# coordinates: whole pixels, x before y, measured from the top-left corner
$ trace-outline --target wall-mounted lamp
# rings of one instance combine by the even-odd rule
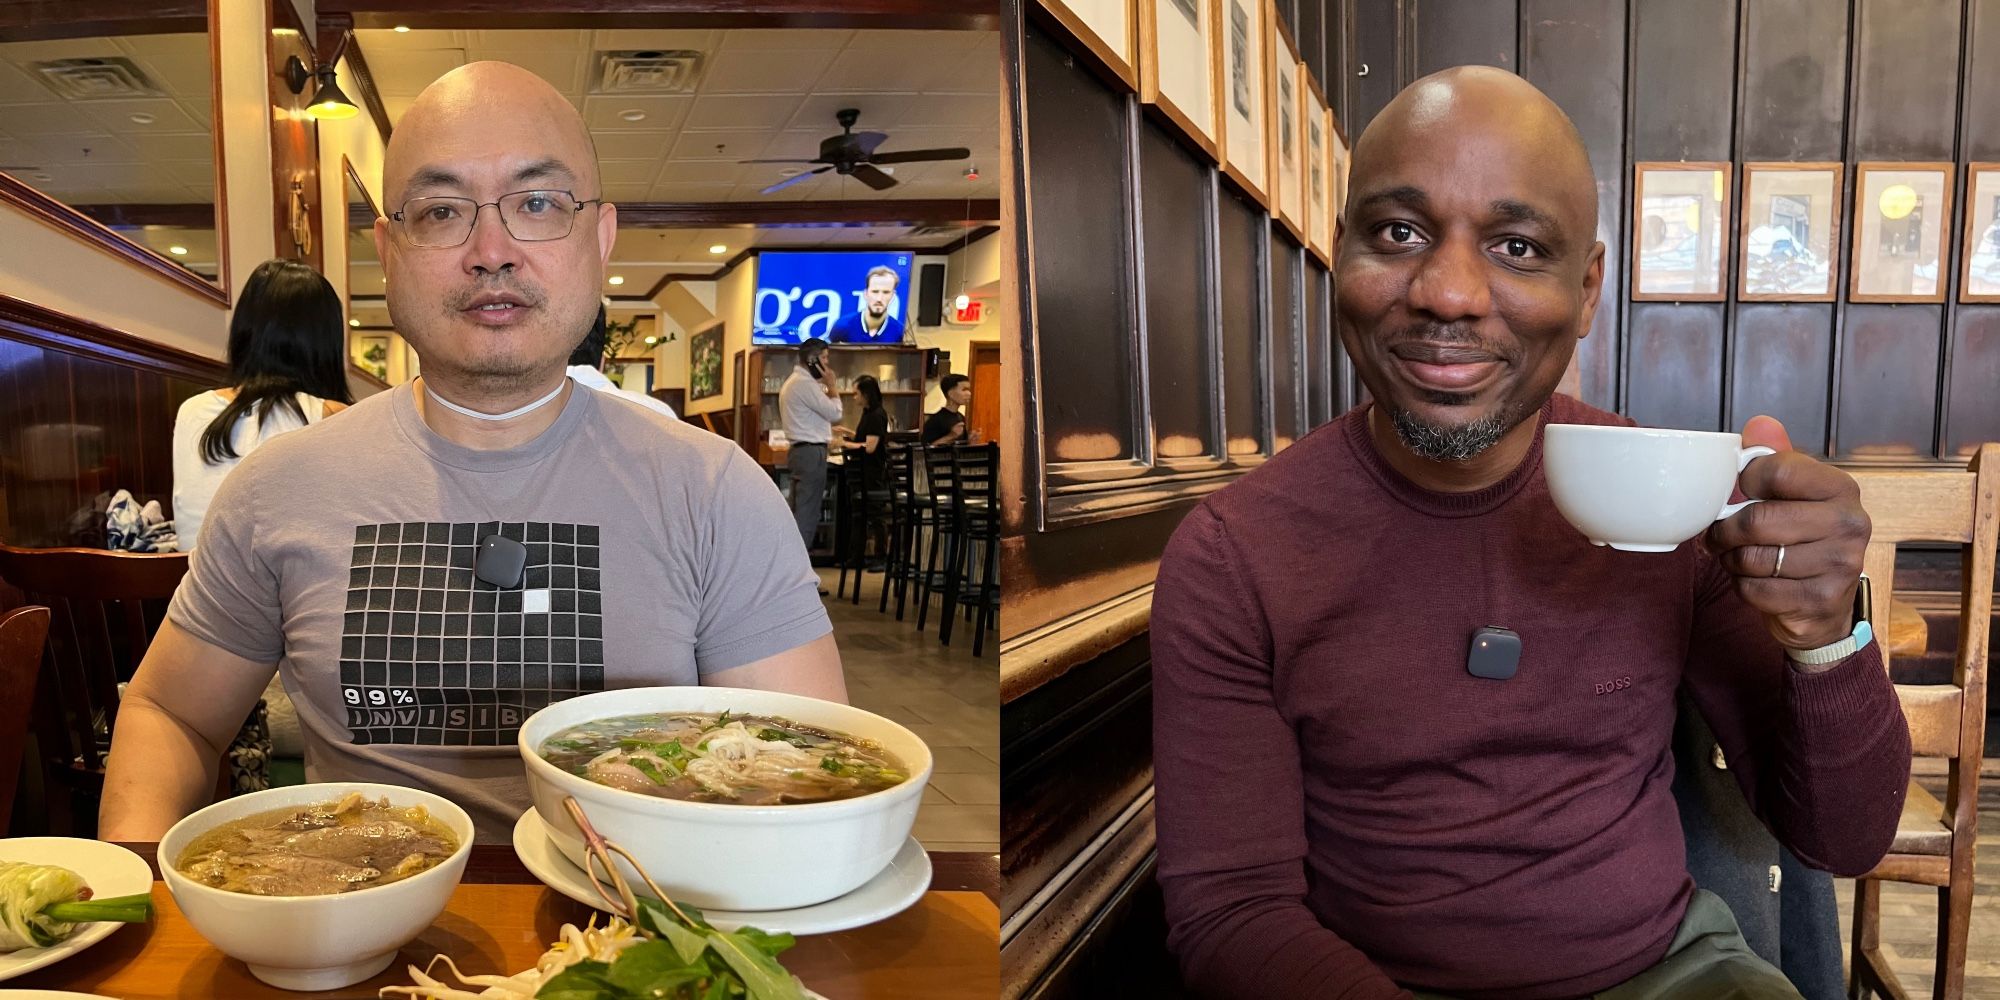
[[[359,109],[338,86],[333,62],[318,68],[309,69],[303,61],[295,55],[288,58],[285,70],[286,83],[294,94],[302,93],[307,83],[316,78],[321,82],[306,108],[307,115],[319,120],[339,120],[353,117],[359,113]]]

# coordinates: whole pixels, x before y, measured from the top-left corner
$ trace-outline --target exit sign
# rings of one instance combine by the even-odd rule
[[[964,309],[957,308],[955,303],[951,303],[950,314],[950,321],[957,325],[971,325],[975,326],[983,322],[984,310],[984,300],[973,298],[968,301]]]

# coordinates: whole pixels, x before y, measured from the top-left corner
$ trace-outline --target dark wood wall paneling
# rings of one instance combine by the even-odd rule
[[[1857,1],[1850,160],[1943,161],[1955,159],[1961,0]],[[1852,303],[1845,306],[1835,401],[1835,447],[1840,456],[1924,458],[1935,454],[1945,304]]]
[[[171,438],[178,405],[192,394],[227,383],[224,364],[165,348],[20,300],[0,295],[0,540],[26,547],[103,543],[104,522],[98,494],[127,488],[141,502],[157,500],[170,509],[172,482]]]
[[[1268,219],[1258,207],[1232,190],[1219,199],[1220,293],[1225,429],[1228,455],[1249,456],[1262,452],[1269,433],[1266,412],[1264,318],[1268,307],[1265,292]]]
[[[2000,385],[2000,304],[1958,304],[1947,349],[1949,360],[1944,421],[1944,455],[1964,458],[1982,442],[2000,440],[2000,402],[1994,388]],[[2000,0],[1973,0],[1967,41],[1966,76],[1961,92],[1962,160],[1966,162],[2000,162]],[[1968,181],[1960,177],[1961,192]]]
[[[1627,178],[1625,147],[1626,44],[1627,0],[1520,0],[1520,73],[1547,93],[1572,119],[1587,144],[1598,185],[1599,238],[1605,245],[1603,290],[1591,334],[1577,346],[1577,393],[1585,401],[1608,410],[1616,407],[1621,338],[1619,321],[1624,287]]]
[[[1141,259],[1146,278],[1143,305],[1150,406],[1156,453],[1162,460],[1199,458],[1216,452],[1216,347],[1212,334],[1211,263],[1215,257],[1211,173],[1158,124],[1149,121],[1140,129]]]
[[[1272,441],[1274,449],[1286,448],[1302,434],[1301,379],[1304,311],[1302,297],[1303,263],[1305,253],[1275,226],[1269,228],[1269,284],[1271,357],[1267,369],[1271,390]]]
[[[1047,33],[1030,29],[1023,47],[1023,82],[1030,133],[1029,221],[1033,251],[1040,385],[1046,458],[1051,462],[1132,457],[1135,320],[1129,192],[1131,106],[1107,88]],[[1049,165],[1046,174],[1032,169],[1037,162]]]

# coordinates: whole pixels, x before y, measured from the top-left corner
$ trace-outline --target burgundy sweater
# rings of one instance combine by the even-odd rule
[[[1172,946],[1191,987],[1208,996],[1297,999],[1406,997],[1401,985],[1481,1000],[1576,997],[1620,983],[1662,959],[1693,893],[1671,781],[1676,688],[1685,683],[1725,749],[1729,769],[1762,819],[1805,863],[1847,876],[1871,869],[1892,842],[1910,769],[1910,737],[1876,646],[1813,676],[1796,669],[1697,539],[1666,555],[1595,548],[1556,512],[1542,476],[1540,431],[1524,463],[1504,481],[1473,494],[1432,494],[1396,474],[1370,443],[1365,406],[1320,429],[1196,508],[1179,527],[1161,563],[1152,614],[1158,852]],[[1514,629],[1524,641],[1516,676],[1501,682],[1466,672],[1469,635],[1488,624]],[[1560,395],[1541,410],[1540,422],[1631,423]]]

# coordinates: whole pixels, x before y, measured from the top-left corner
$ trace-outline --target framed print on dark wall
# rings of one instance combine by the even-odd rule
[[[1290,35],[1267,0],[1268,40],[1271,85],[1269,92],[1272,109],[1270,132],[1271,169],[1269,185],[1273,193],[1273,212],[1302,246],[1307,242],[1304,209],[1304,151],[1302,67]]]
[[[1156,109],[1191,143],[1215,161],[1221,160],[1216,82],[1220,66],[1217,9],[1218,0],[1138,0],[1140,100]]]
[[[1144,0],[1039,0],[1040,4],[1073,39],[1089,51],[1131,91],[1139,87],[1137,48],[1137,4]]]
[[[1746,301],[1833,301],[1836,296],[1838,236],[1842,203],[1842,164],[1831,162],[1756,162],[1743,164],[1739,245],[1739,299]]]
[[[1349,146],[1336,116],[1329,109],[1328,120],[1331,178],[1330,189],[1331,195],[1329,227],[1329,252],[1338,238],[1338,222],[1347,199],[1349,169],[1351,158]]]
[[[1329,111],[1316,83],[1305,77],[1309,85],[1305,101],[1306,133],[1305,152],[1308,183],[1305,204],[1308,249],[1323,262],[1330,265],[1331,231],[1332,160]]]
[[[1732,165],[1720,162],[1643,162],[1635,164],[1631,261],[1631,298],[1636,301],[1721,301],[1727,297],[1723,278]]]
[[[1223,71],[1221,75],[1222,162],[1225,176],[1261,206],[1271,207],[1268,158],[1268,62],[1265,50],[1269,11],[1268,0],[1218,0]]]
[[[2000,163],[1973,163],[1968,166],[1966,219],[1960,301],[1967,303],[1985,303],[2000,302]]]
[[[1943,302],[1945,294],[1946,238],[1952,222],[1951,206],[1954,164],[1938,162],[1910,163],[1858,163],[1849,302]]]

